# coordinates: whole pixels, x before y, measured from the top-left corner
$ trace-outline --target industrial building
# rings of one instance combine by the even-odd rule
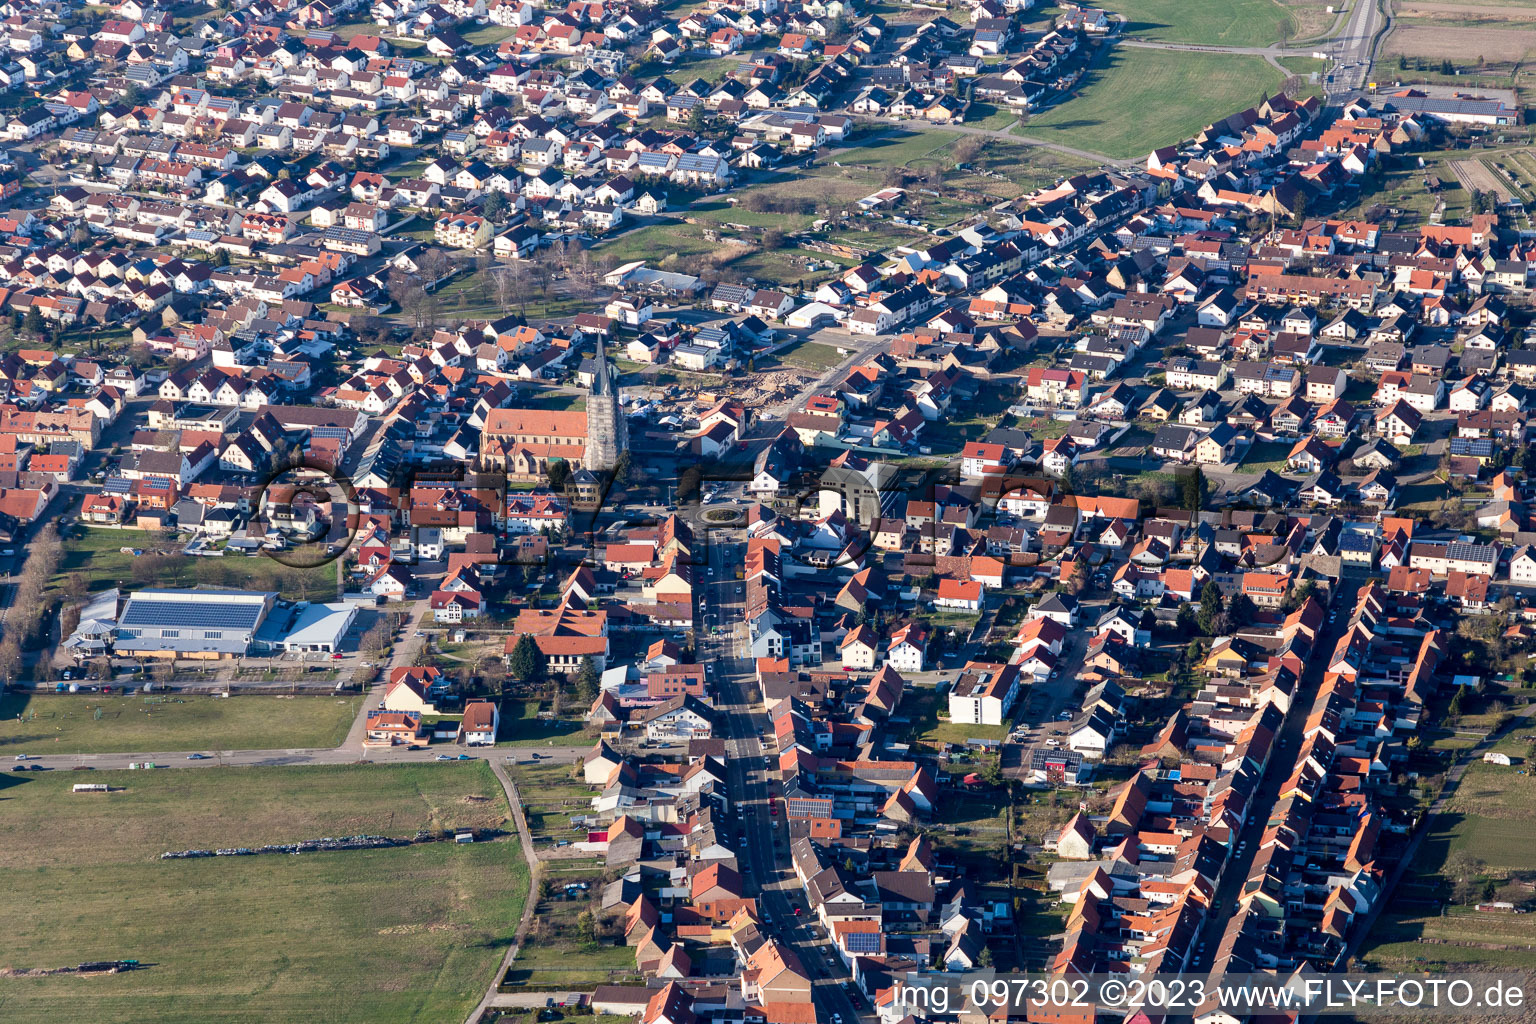
[[[118,657],[132,657],[213,660],[277,653],[337,653],[356,619],[357,606],[343,603],[325,604],[280,601],[274,591],[149,589],[133,592],[116,612],[117,591],[100,595],[89,604],[90,616],[82,616],[81,626],[65,643],[79,658],[109,653]]]

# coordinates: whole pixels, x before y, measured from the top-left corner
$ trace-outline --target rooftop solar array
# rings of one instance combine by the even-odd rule
[[[210,594],[207,599],[198,601],[162,600],[137,596],[130,598],[119,621],[119,628],[166,628],[227,629],[247,631],[254,629],[262,614],[263,604],[256,602],[221,601]]]

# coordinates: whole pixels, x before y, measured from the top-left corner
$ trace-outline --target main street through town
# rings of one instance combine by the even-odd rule
[[[772,807],[777,771],[776,749],[765,741],[771,726],[766,712],[750,698],[756,681],[752,662],[737,645],[736,624],[744,620],[745,582],[736,578],[735,568],[744,564],[745,544],[740,531],[709,530],[701,521],[696,524],[696,543],[704,546],[705,587],[708,605],[702,613],[696,643],[699,660],[717,666],[718,706],[725,716],[728,783],[733,800],[742,873],[750,893],[756,893],[764,930],[790,945],[812,980],[819,1022],[854,1021],[859,1014],[844,986],[851,982],[831,942],[819,935],[806,898],[794,874],[789,855],[788,821]]]

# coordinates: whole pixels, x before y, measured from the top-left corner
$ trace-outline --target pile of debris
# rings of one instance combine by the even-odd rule
[[[413,839],[399,839],[381,836],[359,835],[344,837],[328,837],[291,843],[270,844],[255,848],[223,848],[215,850],[197,849],[162,853],[161,859],[184,859],[223,856],[249,856],[265,854],[296,854],[311,852],[373,849],[406,846],[425,841],[436,841],[429,833],[419,833]]]

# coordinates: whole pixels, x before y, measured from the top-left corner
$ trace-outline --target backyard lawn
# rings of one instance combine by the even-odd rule
[[[1031,119],[1018,132],[1027,136],[1122,158],[1140,157],[1157,147],[1174,144],[1195,134],[1207,124],[1259,101],[1264,92],[1274,93],[1283,82],[1283,74],[1256,56],[1113,47],[1089,73],[1088,82],[1077,95]],[[1206,5],[1192,5],[1190,11],[1203,10]]]
[[[584,724],[578,720],[554,718],[540,718],[541,702],[535,700],[507,699],[502,703],[498,743],[504,745],[543,745],[549,743],[564,745],[581,743]]]
[[[409,837],[419,828],[510,828],[504,797],[486,762],[445,765],[228,768],[92,773],[89,780],[124,788],[109,794],[71,795],[74,772],[0,776],[0,868],[7,874],[7,966],[46,968],[102,959],[138,959],[145,969],[87,979],[67,976],[7,978],[3,1016],[9,1024],[58,1021],[273,1024],[355,1021],[435,1023],[462,1020],[490,982],[527,899],[528,872],[514,838],[475,844],[433,843],[393,849],[161,861],[159,853],[367,833]]]
[[[572,870],[554,870],[553,862],[545,875],[547,894],[537,906],[529,936],[503,981],[503,988],[539,990],[591,989],[597,985],[626,980],[632,974],[638,979],[634,949],[611,937],[599,941],[582,931],[582,914],[598,915],[595,907],[603,885],[601,871],[579,866]]]
[[[1285,441],[1261,441],[1251,444],[1239,465],[1242,472],[1260,474],[1268,469],[1283,474],[1289,453],[1295,444]]]
[[[973,725],[952,723],[946,718],[940,718],[940,710],[947,710],[947,692],[941,695],[936,689],[925,687],[914,688],[906,693],[899,711],[900,716],[907,718],[910,723],[904,741],[935,751],[942,743],[965,744],[968,739],[1001,740],[1007,736],[1008,726]]]
[[[169,696],[76,694],[32,696],[10,693],[0,696],[0,754],[94,754],[145,751],[200,751],[327,747],[340,745],[357,713],[359,697],[249,695],[224,698],[203,695]]]
[[[590,812],[593,787],[587,786],[569,764],[508,765],[507,771],[518,788],[528,822],[530,832],[536,841],[553,841],[586,838],[571,829],[571,814],[586,814]]]

